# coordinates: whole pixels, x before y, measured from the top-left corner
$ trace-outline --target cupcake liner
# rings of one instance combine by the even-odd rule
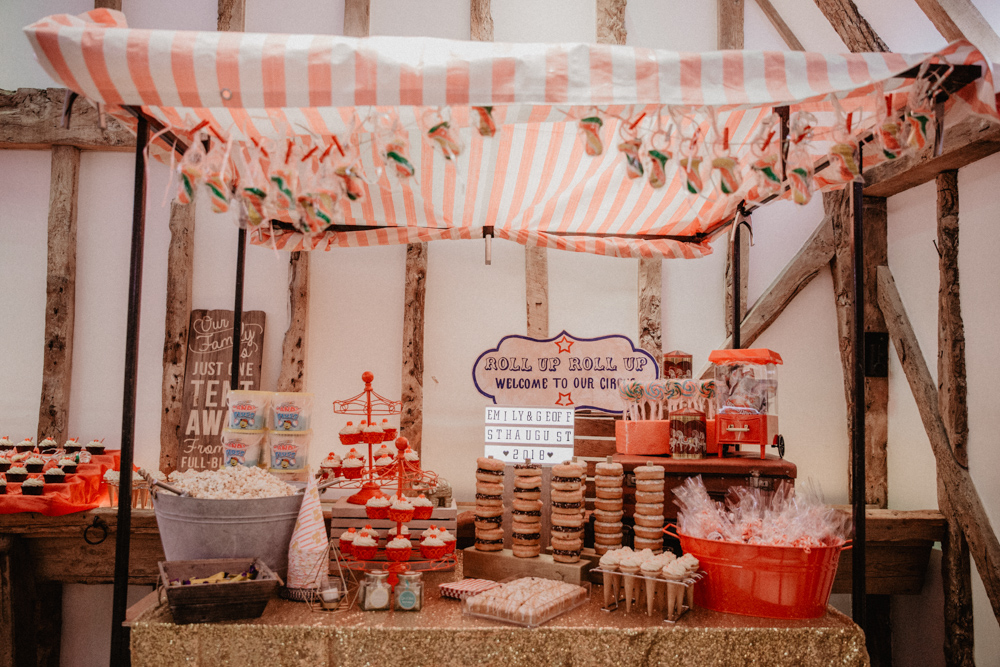
[[[41,473],[44,466],[44,464],[25,464],[24,468],[25,467],[29,473]]]
[[[7,492],[7,486],[5,483],[4,485],[0,485],[0,495],[5,495]]]
[[[8,461],[3,461],[1,462],[0,463],[0,472],[5,472],[11,468],[12,464]]]
[[[457,540],[445,541],[446,553],[450,554],[455,552],[457,543]]]
[[[434,506],[420,506],[414,508],[413,519],[418,520],[427,520],[431,518],[433,512]]]
[[[404,562],[409,561],[412,554],[412,547],[407,547],[405,548],[386,548],[386,555],[389,560],[396,562]]]
[[[361,433],[353,433],[351,434],[340,434],[339,436],[340,440],[343,445],[355,445],[361,443]]]
[[[372,560],[376,555],[378,547],[376,546],[362,546],[354,545],[352,548],[352,555],[359,560]]]
[[[374,507],[366,506],[366,514],[369,519],[378,520],[387,518],[389,513],[389,507]]]
[[[433,546],[429,546],[422,544],[420,546],[420,554],[424,559],[435,560],[442,558],[448,553],[448,549],[447,545]]]
[[[391,521],[399,523],[407,523],[413,519],[414,511],[413,509],[407,510],[401,510],[390,508],[388,514]]]
[[[26,480],[28,476],[26,473],[14,473],[6,472],[6,480],[10,483],[18,483],[22,482]]]
[[[21,486],[22,495],[29,496],[42,496],[45,487],[40,486]]]
[[[77,466],[78,465],[74,464],[70,465],[68,464],[61,467],[66,475],[75,474],[77,471]]]
[[[344,554],[349,555],[353,554],[353,541],[340,539],[339,542],[339,547],[340,551]]]
[[[363,465],[358,467],[345,467],[342,469],[343,475],[345,479],[360,479],[362,475],[363,471]]]
[[[390,442],[395,440],[397,435],[397,428],[390,428],[383,431],[383,438],[382,442]]]
[[[375,432],[362,433],[362,440],[367,444],[380,444],[383,440],[383,431],[375,431]]]

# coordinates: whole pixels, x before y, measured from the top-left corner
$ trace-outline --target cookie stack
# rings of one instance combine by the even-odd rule
[[[553,466],[550,487],[551,509],[551,522],[550,541],[553,551],[553,559],[557,562],[571,563],[579,561],[583,543],[584,506],[583,497],[583,476],[586,470],[581,464],[566,462]]]
[[[501,551],[503,547],[503,536],[502,523],[503,519],[504,463],[491,457],[481,457],[477,459],[475,524],[475,548],[480,551]]]
[[[635,550],[650,549],[655,553],[661,553],[663,549],[664,505],[664,484],[665,470],[662,466],[644,465],[634,468],[636,480],[636,507],[634,516]]]
[[[514,480],[512,526],[512,550],[515,557],[526,558],[537,557],[540,552],[541,524],[541,491],[542,481],[540,465],[529,462],[514,465]]]
[[[622,464],[613,462],[610,456],[606,462],[596,463],[595,476],[595,493],[596,497],[594,514],[595,550],[598,555],[602,555],[611,550],[621,548],[622,544],[623,493],[624,473]]]

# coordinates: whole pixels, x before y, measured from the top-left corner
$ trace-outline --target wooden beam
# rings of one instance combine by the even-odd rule
[[[49,436],[61,443],[68,437],[68,418],[70,397],[75,309],[77,216],[80,158],[80,149],[70,146],[52,146],[48,230],[45,330],[42,385],[36,443]]]
[[[959,233],[958,171],[945,171],[937,176],[937,229],[939,257],[938,339],[937,377],[938,381],[938,405],[957,463],[968,468],[967,440],[968,426],[964,325],[961,313],[958,255]],[[948,523],[946,536],[942,540],[942,583],[944,595],[945,637],[944,646],[946,664],[950,666],[974,665],[974,625],[970,555],[968,545],[957,522]],[[949,516],[954,516],[943,481],[938,481],[938,503]]]
[[[526,247],[525,253],[526,287],[527,336],[539,339],[544,339],[549,336],[548,279],[547,248]]]
[[[814,0],[817,5],[851,52],[885,52],[890,50],[887,46],[861,14],[853,0]]]
[[[756,0],[757,4],[788,47],[794,51],[805,51],[804,47],[781,16],[770,0]]]
[[[494,27],[491,10],[491,0],[471,0],[470,25],[471,41],[488,41],[492,42],[494,39]]]
[[[66,91],[60,88],[37,89],[21,88],[16,91],[0,90],[0,149],[27,149],[48,150],[53,145],[73,146],[83,150],[122,151],[133,151],[136,137],[115,119],[106,115],[106,130],[99,127],[97,109],[83,98],[77,98],[72,108],[70,128],[61,127],[62,112]]]
[[[942,155],[935,157],[931,144],[917,155],[886,162],[865,172],[865,195],[888,197],[933,180],[943,171],[958,169],[1000,151],[1000,124],[988,119],[970,117],[945,129]]]
[[[622,45],[626,44],[627,34],[624,17],[627,0],[596,0],[596,40],[598,44],[613,44]]]
[[[717,0],[717,20],[718,24],[717,45],[719,50],[740,50],[744,48],[744,0]]]
[[[663,358],[662,335],[661,296],[662,288],[662,260],[642,258],[639,263],[638,278],[639,334],[639,347],[652,355],[661,371]]]
[[[741,323],[741,340],[744,346],[750,346],[778,317],[797,294],[817,276],[820,271],[830,263],[834,253],[833,231],[830,216],[826,216],[803,246],[755,303]],[[713,371],[710,364],[699,377],[707,380]],[[718,349],[726,349],[732,346],[732,338],[728,338]]]
[[[968,542],[969,550],[979,572],[996,617],[1000,620],[1000,545],[968,471],[959,464],[952,452],[947,430],[938,408],[937,388],[932,378],[888,266],[880,266],[877,271],[879,303],[882,309],[890,335],[915,400],[935,458],[938,477],[948,499],[949,521],[957,522]]]
[[[427,263],[428,248],[426,243],[412,243],[407,246],[404,301],[402,366],[402,412],[400,420],[400,435],[407,437],[410,445],[416,452],[420,452],[422,441],[423,374],[424,366],[424,329]]]
[[[196,200],[184,206],[175,200],[171,204],[169,226],[171,237],[168,247],[168,261],[161,397],[161,416],[159,469],[166,473],[176,470],[183,440],[184,418],[182,406],[188,332],[192,299],[194,239]]]
[[[118,11],[122,11],[122,0],[95,0],[94,5],[96,9],[105,8],[114,10]]]
[[[966,39],[979,48],[988,59],[994,62],[1000,61],[1000,38],[971,0],[916,0],[917,3],[944,38],[950,42],[960,39]]]
[[[290,315],[288,326],[283,338],[281,367],[277,384],[277,392],[300,392],[305,391],[306,378],[307,338],[309,315],[309,251],[290,252],[289,267],[289,293]]]
[[[244,32],[245,26],[246,0],[218,0],[217,9],[217,30],[231,32]]]
[[[344,35],[352,37],[367,37],[370,33],[370,0],[345,0],[344,11]]]

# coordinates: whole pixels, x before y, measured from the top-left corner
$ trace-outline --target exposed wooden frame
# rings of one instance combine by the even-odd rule
[[[492,42],[494,39],[494,27],[491,10],[491,0],[471,0],[470,5],[470,35],[472,41],[488,41]]]
[[[956,522],[960,525],[996,616],[1000,621],[1000,545],[968,471],[959,464],[951,449],[948,432],[939,410],[937,386],[931,377],[924,357],[889,268],[881,265],[877,270],[879,304],[883,312],[889,333],[915,400],[935,458],[938,479],[948,498],[949,521]]]
[[[122,0],[95,0],[95,9],[104,8],[110,9],[118,11],[122,11]]]
[[[62,443],[68,435],[68,428],[74,331],[76,274],[76,246],[80,151],[77,147],[56,145],[51,149],[51,174],[48,219],[47,274],[46,284],[45,337],[43,360],[42,385],[36,443],[48,436]]]
[[[915,0],[918,5],[945,39],[950,42],[960,39],[966,39],[978,47],[993,62],[1000,61],[1000,38],[971,0]]]
[[[627,40],[627,33],[624,16],[627,0],[596,0],[595,4],[596,12],[596,41],[600,44],[610,44],[625,45]]]
[[[526,247],[525,255],[527,335],[541,340],[549,337],[548,278],[547,248]]]
[[[47,150],[54,145],[73,146],[82,150],[120,151],[125,152],[134,150],[135,138],[122,124],[110,116],[106,116],[106,130],[99,126],[97,109],[83,98],[77,98],[73,104],[70,128],[61,127],[62,110],[67,90],[59,88],[36,89],[32,88],[21,88],[16,91],[0,90],[0,149],[24,150],[28,149]]]
[[[344,32],[345,36],[358,37],[367,37],[370,33],[370,0],[345,0],[344,11]]]
[[[289,291],[290,319],[283,339],[281,367],[277,384],[277,392],[305,392],[306,382],[306,368],[309,313],[309,252],[299,251],[290,253],[289,264]]]
[[[805,51],[805,48],[781,16],[770,0],[756,0],[757,4],[785,43],[788,48],[794,51]]]
[[[407,244],[404,302],[402,365],[402,413],[400,419],[400,434],[408,438],[410,447],[419,454],[421,449],[422,439],[423,380],[424,366],[424,332],[426,288],[428,261],[428,245],[424,243]]]
[[[831,25],[851,52],[884,52],[890,50],[885,43],[861,14],[853,0],[814,0]]]

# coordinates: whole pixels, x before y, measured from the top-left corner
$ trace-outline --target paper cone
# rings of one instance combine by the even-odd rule
[[[655,607],[655,600],[658,587],[658,582],[647,578],[644,582],[646,592],[647,614],[652,617]]]
[[[326,584],[328,577],[328,557],[329,541],[325,528],[316,479],[310,475],[289,547],[287,582],[287,588],[299,588],[320,589]]]

